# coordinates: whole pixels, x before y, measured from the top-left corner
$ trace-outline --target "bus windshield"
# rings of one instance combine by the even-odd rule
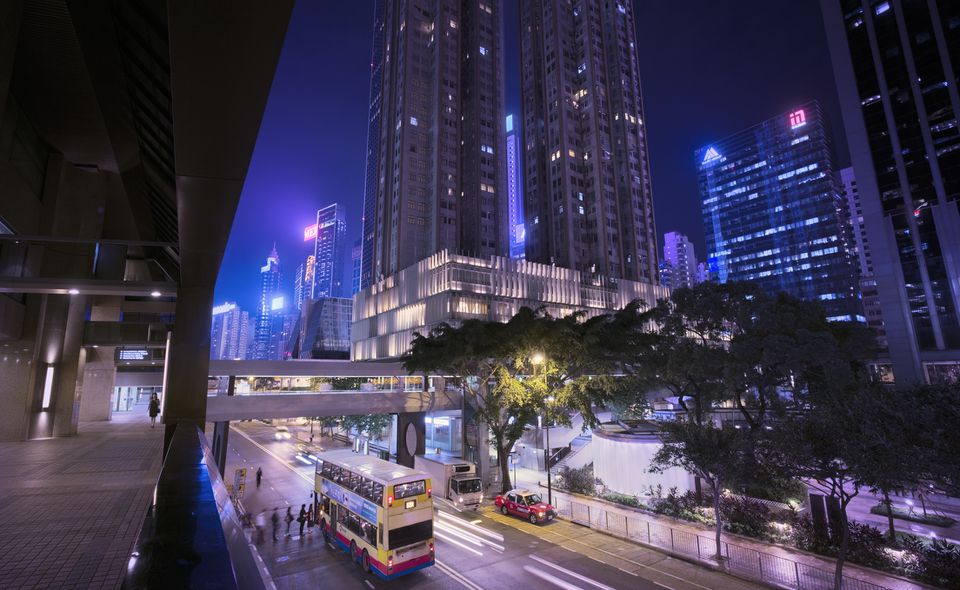
[[[471,493],[479,493],[481,490],[481,483],[479,478],[475,479],[454,481],[454,490],[458,493],[462,494]]]

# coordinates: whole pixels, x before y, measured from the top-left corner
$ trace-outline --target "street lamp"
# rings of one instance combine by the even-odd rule
[[[547,420],[546,429],[546,461],[547,477],[548,499],[548,505],[552,505],[552,489],[551,466],[551,452],[549,435],[550,429],[550,404],[554,401],[554,397],[552,395],[548,395],[545,399],[547,403],[546,408],[546,416]]]

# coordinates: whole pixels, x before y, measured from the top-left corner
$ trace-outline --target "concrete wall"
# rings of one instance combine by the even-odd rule
[[[649,473],[650,461],[661,446],[659,440],[649,435],[608,434],[595,429],[591,443],[594,460],[594,475],[601,480],[610,490],[629,495],[641,495],[648,492],[651,486],[655,488],[661,484],[665,495],[670,487],[677,487],[680,493],[694,489],[694,478],[684,470],[677,468],[671,468],[661,474]]]
[[[26,429],[25,410],[27,406],[27,395],[32,369],[32,351],[25,352],[14,348],[20,343],[12,342],[0,347],[0,412],[0,441],[19,441],[25,439]]]
[[[99,360],[85,363],[82,387],[79,421],[105,421],[111,419],[111,400],[116,374],[116,367],[112,359],[108,360]]]

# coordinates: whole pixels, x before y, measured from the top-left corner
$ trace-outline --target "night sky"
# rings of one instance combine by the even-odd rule
[[[735,2],[636,0],[637,36],[648,137],[658,238],[666,231],[677,230],[691,236],[700,259],[706,258],[693,152],[701,146],[776,115],[810,99],[818,99],[832,121],[838,165],[847,166],[848,158],[819,6],[815,0],[739,0]],[[361,232],[373,2],[299,2],[294,10],[218,280],[214,301],[236,300],[245,310],[256,310],[260,267],[276,241],[286,284],[291,293],[295,266],[308,255],[301,231],[314,220],[317,209],[336,201],[348,207],[348,236],[343,279],[350,286],[349,251]],[[519,114],[517,0],[507,0],[506,32],[507,112]]]

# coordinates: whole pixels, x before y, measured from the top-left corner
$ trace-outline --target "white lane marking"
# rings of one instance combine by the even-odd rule
[[[474,583],[439,560],[435,560],[435,565],[442,571],[452,578],[457,581],[470,590],[484,590],[483,588]]]
[[[457,526],[450,522],[439,520],[435,522],[435,527],[439,529],[447,532],[480,547],[487,545],[501,553],[505,550],[503,546],[473,534]]]
[[[469,522],[472,524],[477,525],[479,525],[481,522],[482,524],[482,519],[476,519]]]
[[[365,580],[366,585],[370,588],[373,589],[374,589],[374,585],[368,580]]]
[[[530,558],[542,564],[564,573],[603,590],[614,590],[613,588],[583,575],[548,561],[536,555],[529,555]]]
[[[634,572],[621,568],[616,568],[623,572],[634,576],[638,576],[639,578],[639,574],[635,572]]]
[[[437,515],[443,519],[464,527],[465,528],[474,532],[488,537],[502,543],[504,539],[503,535],[483,528],[471,522],[469,522],[438,510]]]
[[[539,578],[566,590],[584,590],[583,588],[569,583],[546,572],[537,568],[527,565],[523,566],[523,570]]]
[[[437,531],[434,531],[434,536],[454,545],[455,545],[473,553],[478,556],[482,556],[483,553],[456,540],[441,533]]]

